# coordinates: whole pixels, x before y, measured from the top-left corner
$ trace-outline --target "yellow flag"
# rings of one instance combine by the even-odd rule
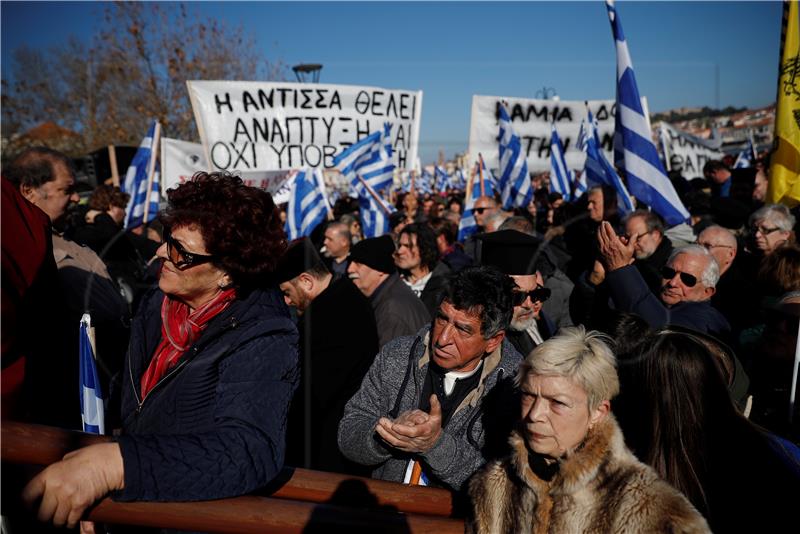
[[[800,14],[797,0],[784,2],[781,59],[779,73],[775,131],[775,140],[776,148],[771,157],[770,179],[766,201],[772,203],[783,203],[790,206],[800,203]]]

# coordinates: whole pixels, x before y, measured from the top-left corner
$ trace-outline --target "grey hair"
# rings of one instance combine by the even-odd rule
[[[539,345],[529,354],[521,364],[514,383],[518,388],[529,375],[552,376],[561,376],[573,380],[583,388],[587,395],[590,410],[596,409],[602,401],[613,399],[619,392],[619,380],[616,368],[616,359],[609,345],[612,341],[608,336],[597,331],[586,331],[583,326],[561,328],[558,334]]]
[[[704,234],[708,232],[713,232],[718,234],[723,242],[722,244],[732,247],[735,252],[738,248],[738,245],[735,234],[728,229],[718,225],[710,225],[703,230],[698,236],[698,238]]]
[[[659,215],[650,211],[642,209],[638,209],[627,214],[622,220],[623,224],[627,224],[628,221],[639,216],[643,219],[648,231],[649,232],[658,231],[663,237],[665,230],[664,223]]]
[[[781,230],[788,232],[792,231],[796,223],[796,220],[787,207],[781,204],[768,204],[759,209],[750,216],[749,221],[750,226],[761,220],[768,220]]]
[[[718,282],[720,277],[720,269],[716,260],[710,252],[703,246],[695,244],[692,244],[674,249],[670,255],[667,264],[671,265],[674,259],[678,256],[682,254],[698,256],[702,256],[708,259],[708,263],[701,275],[701,281],[704,286],[708,288],[714,288]]]

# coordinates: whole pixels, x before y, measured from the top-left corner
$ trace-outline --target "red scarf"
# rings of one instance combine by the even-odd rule
[[[210,320],[226,309],[235,297],[235,289],[227,289],[218,293],[213,299],[190,313],[189,305],[165,295],[162,304],[161,311],[162,321],[161,340],[147,369],[141,379],[141,394],[143,399],[165,374],[174,367],[180,358],[191,346],[205,328]]]

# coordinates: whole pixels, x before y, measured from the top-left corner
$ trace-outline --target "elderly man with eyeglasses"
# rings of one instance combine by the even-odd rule
[[[618,310],[639,314],[654,329],[670,324],[680,325],[724,338],[729,337],[730,325],[726,318],[712,306],[710,301],[715,293],[720,271],[717,262],[707,249],[697,244],[675,249],[662,271],[662,287],[659,297],[652,293],[636,268],[631,264],[638,236],[634,235],[629,239],[621,239],[607,222],[603,222],[598,230],[598,239],[601,256],[607,272],[606,281],[612,299]]]

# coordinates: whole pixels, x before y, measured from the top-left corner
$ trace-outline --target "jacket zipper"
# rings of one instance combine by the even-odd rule
[[[129,360],[129,374],[133,390],[134,396],[137,402],[136,414],[140,414],[144,403],[154,390],[156,389],[171,376],[188,363],[188,360],[184,359],[175,367],[171,370],[155,384],[147,394],[140,400],[138,395],[134,378],[133,379],[132,369]]]

